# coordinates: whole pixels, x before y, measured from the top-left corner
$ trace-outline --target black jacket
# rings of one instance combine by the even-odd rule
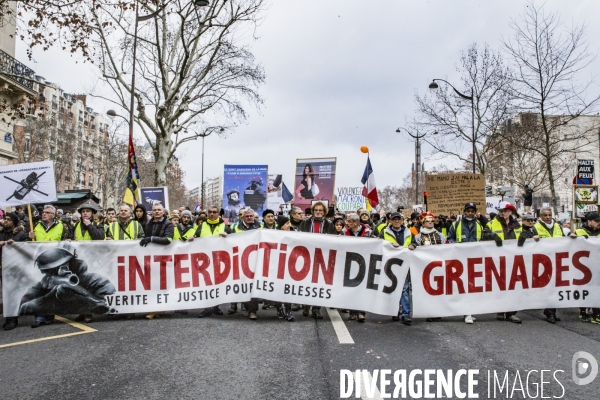
[[[321,233],[328,234],[337,234],[334,226],[332,222],[325,218],[321,219],[322,227]],[[314,216],[303,221],[299,225],[299,232],[312,232],[312,228]],[[318,231],[314,233],[319,233]]]
[[[6,242],[11,239],[16,242],[20,242],[29,241],[28,233],[25,228],[21,226],[17,226],[12,229],[7,229],[2,227],[0,231],[0,241]],[[2,247],[0,247],[0,269],[2,265]]]
[[[145,238],[151,238],[151,242],[154,243],[166,245],[170,244],[174,236],[174,227],[173,223],[163,216],[161,220],[157,222],[153,219],[147,222],[145,229]]]

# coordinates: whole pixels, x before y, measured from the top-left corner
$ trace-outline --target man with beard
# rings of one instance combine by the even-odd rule
[[[303,214],[301,208],[299,207],[293,206],[295,207],[292,207],[289,214],[290,218],[290,223],[292,232],[293,231],[299,231],[300,224],[301,224],[303,220],[302,215]]]
[[[15,242],[23,242],[29,240],[28,235],[23,226],[17,226],[19,220],[17,214],[13,213],[8,213],[4,216],[3,225],[0,231],[0,271],[1,273],[2,257],[2,247],[5,245],[10,245]],[[18,317],[6,317],[3,326],[4,330],[11,330],[17,327],[18,323]],[[2,279],[0,274],[0,284]]]
[[[240,199],[240,192],[236,189],[231,189],[226,194],[228,201],[228,206],[224,209],[224,213],[223,217],[228,220],[229,224],[235,224],[238,220],[238,213],[245,207],[244,203]]]
[[[184,210],[180,217],[180,221],[174,229],[174,240],[186,241],[193,237],[196,230],[193,225],[192,220],[192,213],[188,210]]]

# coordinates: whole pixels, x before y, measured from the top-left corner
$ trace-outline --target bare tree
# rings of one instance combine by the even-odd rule
[[[156,7],[147,11],[159,11],[150,21],[141,22],[137,34],[137,54],[135,66],[137,79],[134,95],[137,103],[134,120],[140,126],[148,144],[152,147],[155,161],[154,186],[164,186],[167,179],[167,167],[179,146],[187,142],[212,133],[225,134],[247,118],[246,107],[253,105],[259,107],[262,101],[256,89],[265,78],[263,68],[256,64],[252,53],[245,47],[240,45],[241,37],[251,31],[263,6],[263,0],[234,0],[222,2],[212,1],[207,7],[195,8],[192,1],[176,0],[168,2],[159,0]],[[93,42],[99,53],[94,59],[100,70],[102,79],[110,89],[110,95],[96,94],[129,111],[130,94],[132,90],[130,79],[124,72],[132,73],[135,11],[108,4],[99,4],[90,11],[94,17]]]
[[[513,35],[502,43],[515,70],[510,87],[511,95],[520,101],[522,108],[535,115],[535,122],[529,126],[525,133],[529,140],[523,140],[508,131],[504,138],[520,145],[526,151],[535,153],[541,157],[541,166],[545,169],[553,208],[557,212],[556,180],[561,176],[560,168],[565,166],[565,160],[573,157],[578,149],[596,140],[596,135],[591,135],[589,131],[597,132],[597,128],[586,130],[569,129],[568,125],[580,116],[594,112],[600,98],[597,93],[590,95],[593,81],[581,81],[581,75],[594,59],[594,55],[589,52],[585,36],[587,26],[575,24],[569,27],[564,26],[557,14],[545,12],[544,8],[529,1],[520,20],[512,22]]]
[[[437,131],[437,135],[428,135],[423,139],[432,146],[439,159],[450,156],[472,166],[473,162],[473,144],[475,144],[475,166],[477,171],[484,174],[490,158],[499,156],[487,143],[490,133],[509,116],[511,111],[511,100],[505,89],[509,83],[509,72],[500,54],[492,51],[486,43],[483,48],[473,43],[467,50],[460,53],[460,63],[456,70],[461,74],[460,86],[456,88],[467,96],[473,96],[473,103],[475,122],[475,130],[473,134],[471,102],[463,98],[448,85],[442,83],[432,96],[414,96],[417,107],[416,124],[423,130]]]

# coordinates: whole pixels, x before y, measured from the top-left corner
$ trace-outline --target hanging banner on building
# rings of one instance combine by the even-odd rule
[[[465,204],[469,202],[473,202],[477,205],[479,209],[483,210],[483,206],[486,202],[484,178],[482,174],[428,174],[426,177],[426,190],[428,193],[427,211],[433,212],[436,215],[441,214],[445,215],[456,214],[454,215],[462,214]]]
[[[109,313],[115,314],[204,308],[226,303],[248,301],[253,297],[301,304],[361,310],[395,316],[408,268],[403,259],[409,250],[393,248],[389,243],[376,239],[351,238],[280,231],[256,230],[225,237],[211,237],[185,243],[177,241],[167,246],[151,244],[143,248],[135,241],[16,243],[3,248],[3,292],[5,317],[19,315]]]
[[[338,187],[336,190],[336,207],[339,211],[346,212],[355,212],[359,209],[366,208],[365,197],[362,195],[363,187]]]
[[[228,223],[234,223],[238,221],[238,214],[241,208],[250,207],[261,216],[263,211],[266,209],[267,194],[266,190],[268,165],[224,165],[223,193],[223,205],[225,213],[223,217]]]
[[[523,247],[518,247],[516,240],[504,241],[503,247],[496,247],[494,242],[433,246],[416,249],[408,260],[412,280],[414,317],[437,317],[505,312],[527,309],[590,307],[600,305],[600,272],[596,266],[600,255],[600,238],[582,238],[566,238],[541,239],[538,243],[528,239]]]
[[[577,171],[576,184],[589,185],[593,185],[594,173],[594,160],[577,160],[578,167]]]
[[[316,158],[314,159],[297,159],[295,175],[294,205],[304,209],[310,207],[313,200],[326,200],[331,204],[334,198],[336,158]]]
[[[286,202],[283,198],[283,187],[282,175],[270,174],[269,173],[267,183],[267,208],[277,212],[281,211],[280,206]]]
[[[0,206],[5,207],[33,203],[50,203],[57,200],[53,163],[52,161],[44,161],[43,162],[16,164],[8,165],[0,167]]]
[[[149,187],[147,188],[140,188],[140,197],[142,202],[145,206],[149,214],[151,214],[152,207],[156,204],[162,205],[165,210],[169,210],[168,187]]]

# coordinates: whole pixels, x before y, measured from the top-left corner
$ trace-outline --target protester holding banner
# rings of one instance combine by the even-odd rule
[[[339,235],[343,235],[344,234],[345,224],[344,218],[343,218],[339,216],[335,216],[332,222],[334,226],[335,232],[335,234]]]
[[[148,215],[146,207],[142,204],[139,204],[134,207],[134,218],[145,230],[145,227],[148,221]]]
[[[437,245],[446,243],[446,239],[444,235],[436,230],[434,226],[435,217],[433,213],[429,212],[421,214],[420,219],[421,228],[419,232],[415,237],[415,242],[420,246]]]
[[[398,212],[390,213],[389,225],[384,229],[380,235],[381,238],[391,243],[395,247],[405,247],[414,250],[417,246],[410,229],[404,225],[404,216]],[[397,316],[392,317],[392,320],[397,321],[401,321],[406,325],[412,325],[412,320],[410,316],[411,312],[410,297],[410,288],[411,284],[410,279],[410,271],[404,283],[400,300],[400,307]]]
[[[586,220],[579,229],[569,235],[570,237],[575,238],[579,236],[587,237],[592,236],[600,236],[600,215],[596,212],[592,212],[586,215]],[[581,322],[591,322],[595,324],[600,324],[600,308],[580,308],[580,313],[579,318]]]
[[[75,224],[74,229],[74,236],[76,241],[91,240],[104,240],[106,237],[106,232],[103,224],[94,222],[93,220],[93,216],[97,211],[99,207],[93,200],[88,200],[78,208],[78,211],[81,215],[81,221]]]
[[[483,235],[483,240],[494,240],[497,246],[501,247],[504,240],[518,240],[522,231],[522,227],[514,215],[517,211],[514,205],[507,202],[501,202],[498,207],[498,215],[492,220],[488,224],[484,230]],[[516,316],[517,311],[510,311],[512,312],[497,313],[497,320],[504,320],[519,324],[522,323],[521,319]]]
[[[293,207],[292,207],[289,214],[290,218],[290,222],[291,228],[294,231],[299,231],[300,224],[302,223],[303,219],[302,217],[303,213],[301,209],[301,208],[295,206]]]
[[[325,216],[328,212],[328,207],[322,201],[316,201],[311,207],[311,217],[306,219],[299,224],[299,231],[304,232],[324,234],[335,234],[335,229],[332,222],[326,219]],[[322,319],[321,311],[321,306],[312,306],[312,316],[316,319]],[[308,317],[310,313],[311,306],[304,305],[303,310],[303,316]]]
[[[463,217],[451,225],[448,235],[448,242],[451,243],[476,242],[480,241],[482,237],[483,228],[479,221],[475,217],[477,210],[476,204],[472,202],[465,204]]]
[[[295,318],[292,313],[292,304],[287,302],[286,303],[278,302],[271,302],[276,309],[277,314],[278,318],[287,320],[289,322],[294,322]],[[285,216],[278,216],[277,221],[276,228],[274,229],[281,231],[292,231],[291,226],[289,222],[289,218]]]
[[[192,221],[192,213],[188,210],[184,210],[180,217],[180,222],[175,226],[174,233],[174,240],[179,240],[186,241],[193,237],[195,233],[195,230]]]
[[[152,208],[152,219],[146,224],[145,231],[145,237],[140,242],[140,246],[144,247],[148,245],[148,243],[153,243],[163,245],[168,245],[172,242],[174,235],[174,226],[164,215],[164,209],[161,203],[155,203]],[[153,312],[146,315],[146,319],[153,319],[165,312]]]
[[[28,235],[23,226],[18,226],[19,219],[16,213],[7,213],[4,217],[0,231],[0,285],[2,282],[2,247],[6,245],[10,245],[15,242],[23,242],[29,240]],[[18,317],[6,317],[3,326],[4,330],[11,330],[17,327],[18,323]]]
[[[372,237],[372,231],[369,225],[365,223],[361,213],[361,217],[355,213],[350,213],[347,217],[346,221],[347,225],[343,230],[343,235],[346,236],[363,237],[367,238]],[[356,320],[359,322],[364,323],[366,319],[366,312],[358,310],[350,310],[349,320]],[[368,218],[368,212],[367,215]]]

